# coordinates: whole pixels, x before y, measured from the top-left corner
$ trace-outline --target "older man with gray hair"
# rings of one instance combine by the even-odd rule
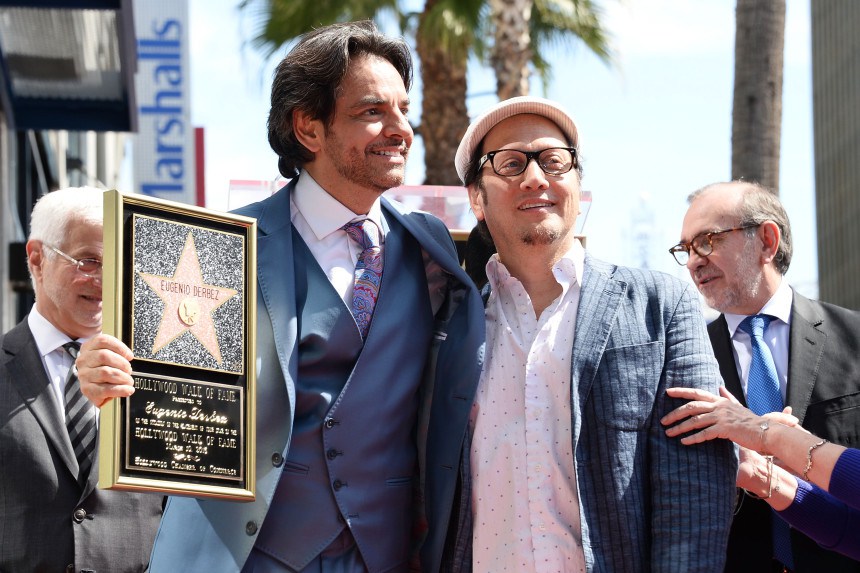
[[[792,260],[792,240],[789,218],[776,193],[752,182],[736,181],[709,185],[691,194],[681,233],[681,242],[669,249],[678,263],[684,265],[707,303],[722,314],[707,327],[727,390],[759,416],[789,406],[805,428],[824,439],[843,445],[856,447],[860,438],[860,336],[860,313],[804,297],[792,289],[784,277]],[[831,572],[860,572],[860,563],[826,550],[776,517],[765,502],[744,495],[733,523],[728,547],[727,572],[791,571],[798,573]]]
[[[100,332],[102,323],[102,233],[103,191],[93,188],[68,188],[44,195],[34,206],[26,252],[36,301],[28,317],[0,338],[0,505],[4,517],[0,526],[0,571],[87,571],[136,572],[145,571],[162,510],[161,496],[101,490],[96,487],[98,475],[96,411],[82,395],[72,366],[80,344]]]

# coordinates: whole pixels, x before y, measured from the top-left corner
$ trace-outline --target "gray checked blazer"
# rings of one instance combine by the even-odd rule
[[[667,438],[659,419],[684,402],[668,398],[665,388],[680,386],[702,388],[715,393],[722,383],[697,299],[691,286],[665,274],[611,265],[586,255],[572,356],[571,387],[573,442],[581,510],[582,537],[588,573],[687,573],[723,572],[725,551],[734,505],[737,462],[731,442],[720,440],[684,447],[677,438]],[[468,475],[464,471],[460,502],[461,518],[450,571],[471,571],[471,526],[480,527],[469,519],[470,495]]]

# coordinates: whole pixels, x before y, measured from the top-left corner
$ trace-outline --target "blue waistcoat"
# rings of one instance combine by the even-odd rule
[[[367,339],[363,345],[350,310],[332,286],[299,234],[293,229],[293,257],[296,281],[299,356],[294,429],[281,478],[255,547],[300,571],[348,526],[370,571],[404,570],[409,556],[414,482],[417,478],[415,428],[419,386],[426,352],[413,350],[429,347],[433,322],[420,247],[401,225],[389,219],[390,228],[385,240],[383,277],[379,297]]]

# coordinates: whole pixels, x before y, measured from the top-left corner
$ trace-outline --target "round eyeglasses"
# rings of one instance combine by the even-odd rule
[[[679,265],[686,265],[690,257],[690,249],[700,257],[706,257],[712,254],[714,246],[712,239],[717,236],[740,230],[745,230],[759,227],[761,223],[758,223],[703,233],[696,236],[688,242],[682,242],[670,248],[669,251]]]
[[[55,247],[50,245],[45,245],[46,247],[62,257],[69,262],[75,265],[78,272],[87,277],[96,278],[100,278],[102,273],[102,261],[97,259],[92,258],[76,259],[67,254]]]
[[[560,175],[568,172],[576,166],[576,147],[554,147],[536,151],[524,151],[512,149],[506,149],[491,151],[479,159],[479,171],[488,161],[496,174],[506,177],[518,176],[524,172],[530,160],[534,160],[543,172],[549,175]]]

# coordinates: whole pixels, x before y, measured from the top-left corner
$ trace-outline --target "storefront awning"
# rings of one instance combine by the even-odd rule
[[[136,49],[131,0],[0,0],[0,105],[10,128],[19,130],[122,131],[137,131],[133,81],[136,68]]]

